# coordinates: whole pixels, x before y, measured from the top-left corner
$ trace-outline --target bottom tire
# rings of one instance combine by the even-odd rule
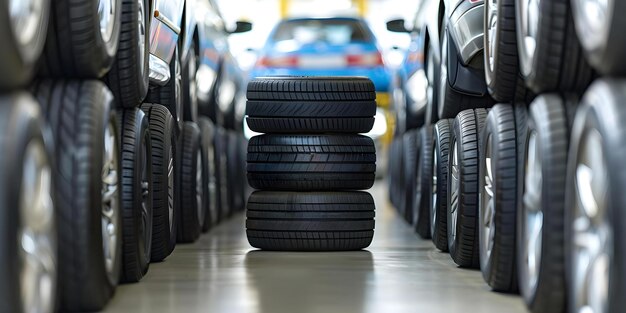
[[[180,183],[181,189],[179,229],[178,234],[178,241],[184,243],[194,242],[200,235],[206,212],[206,191],[208,186],[206,176],[206,168],[204,152],[201,148],[200,128],[193,122],[185,122],[183,128],[181,163],[181,174]]]
[[[246,224],[248,241],[254,247],[267,250],[300,251],[331,251],[360,250],[369,246],[373,238],[375,209],[374,201],[371,195],[365,192],[288,192],[256,191],[249,197],[247,209],[247,219]]]
[[[123,264],[122,271],[122,281],[127,282],[138,282],[147,273],[151,258],[153,217],[152,149],[148,118],[139,108],[123,109],[117,112],[121,122],[120,132],[121,136],[121,209],[123,218],[122,225],[123,244],[122,255]]]
[[[418,130],[412,130],[405,133],[404,134],[402,139],[403,145],[402,169],[404,181],[398,186],[401,193],[400,206],[403,210],[405,220],[410,224],[414,226],[415,218],[414,202],[416,199],[417,169],[419,158],[418,153],[421,148],[421,141],[418,135]]]
[[[414,199],[412,208],[414,220],[413,224],[416,232],[422,239],[429,239],[431,235],[430,224],[431,224],[430,211],[430,203],[432,200],[432,187],[433,183],[432,170],[433,165],[432,140],[432,125],[426,125],[420,129],[418,135],[420,144],[415,187]]]
[[[207,179],[206,212],[202,230],[202,232],[207,232],[213,225],[217,224],[219,216],[219,202],[216,170],[217,170],[215,162],[216,155],[215,151],[214,138],[216,131],[216,129],[212,121],[208,117],[201,116],[198,120],[198,125],[201,132],[201,147],[205,154],[205,160],[207,167]]]
[[[431,188],[432,195],[431,206],[431,236],[436,248],[442,251],[448,251],[447,230],[447,190],[450,143],[452,129],[453,119],[443,119],[436,123],[433,130],[433,184]]]

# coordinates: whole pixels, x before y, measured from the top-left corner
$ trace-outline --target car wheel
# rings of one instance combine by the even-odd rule
[[[430,205],[431,210],[430,214],[431,222],[431,237],[437,249],[448,252],[447,229],[447,198],[449,158],[450,148],[450,142],[453,123],[453,119],[444,119],[437,122],[433,129],[433,159],[431,188],[432,198]]]
[[[230,216],[231,211],[229,205],[229,191],[228,185],[227,148],[226,131],[221,127],[216,127],[216,132],[214,140],[215,152],[216,181],[218,193],[219,216],[219,220],[223,220]]]
[[[149,90],[146,102],[153,103],[157,103],[166,106],[176,121],[176,134],[178,139],[182,131],[184,122],[183,113],[183,99],[182,76],[182,71],[178,46],[176,47],[173,58],[170,63],[170,67],[171,79],[163,86],[152,86]]]
[[[374,141],[369,137],[358,135],[280,135],[266,134],[251,138],[249,142],[247,160],[248,181],[251,187],[261,189],[305,191],[314,190],[360,190],[372,188],[375,180],[376,157]]]
[[[153,194],[153,216],[151,262],[159,262],[165,259],[174,249],[176,243],[177,221],[179,209],[177,204],[178,198],[175,189],[176,182],[179,177],[178,168],[176,164],[177,149],[175,131],[175,123],[171,114],[164,106],[157,104],[143,104],[141,108],[148,118],[151,141],[152,178]]]
[[[4,96],[0,100],[0,148],[4,152],[0,162],[0,224],[3,230],[0,241],[3,251],[0,255],[0,274],[3,278],[0,284],[0,312],[35,312],[50,313],[55,312],[57,299],[58,277],[57,266],[59,262],[58,249],[57,210],[53,186],[54,172],[51,140],[49,130],[44,127],[42,115],[39,106],[31,96],[22,93]]]
[[[204,221],[206,212],[207,190],[208,185],[206,175],[205,153],[202,149],[201,144],[201,136],[199,127],[194,122],[184,122],[181,164],[181,206],[180,219],[178,237],[178,241],[184,243],[190,243],[195,241],[199,238]]]
[[[363,249],[370,245],[373,237],[375,208],[373,198],[369,193],[356,191],[334,192],[290,192],[256,191],[249,197],[247,210],[246,231],[249,242],[253,247],[268,250],[293,251],[328,251],[339,250],[343,251]]]
[[[433,160],[432,144],[433,129],[432,125],[426,125],[420,129],[418,135],[420,144],[418,153],[419,153],[417,168],[415,188],[413,203],[411,208],[413,212],[415,230],[422,238],[427,239],[431,238],[430,202],[432,197],[431,191],[433,180],[432,174]]]
[[[3,44],[2,51],[2,58],[0,58],[0,72],[5,73],[10,73],[10,75],[2,75],[0,78],[0,88],[6,90],[26,85],[32,77],[35,71],[45,43],[45,35],[47,31],[50,12],[50,0],[12,0],[10,1],[3,1],[0,7],[0,17],[4,22],[0,28],[0,40]]]
[[[427,50],[427,59],[424,65],[426,72],[426,76],[428,83],[426,91],[427,103],[425,121],[425,125],[429,125],[434,124],[438,121],[438,104],[440,68],[435,53],[432,49],[430,45],[428,45]]]
[[[60,0],[54,0],[52,4],[51,24],[48,30],[42,68],[42,75],[52,77],[101,78],[108,72],[114,61],[117,53],[120,36],[122,5],[121,0],[82,0],[78,1]]]
[[[147,0],[122,0],[121,7],[122,12],[121,23],[121,34],[116,59],[105,80],[115,96],[118,106],[125,108],[134,108],[141,104],[147,94],[149,85],[149,52],[151,12],[151,2]]]
[[[242,190],[241,185],[242,183],[240,173],[239,151],[239,140],[236,133],[231,130],[228,133],[227,156],[228,154],[227,162],[228,170],[229,196],[229,206],[234,213],[242,210],[245,208],[245,204],[242,200],[242,196],[241,194]]]
[[[485,77],[488,89],[490,94],[496,101],[505,102],[513,101],[519,73],[516,36],[515,7],[516,0],[487,0],[484,5],[485,29],[484,37]]]
[[[453,261],[461,267],[478,267],[479,263],[477,229],[478,223],[478,199],[480,192],[478,188],[478,175],[479,135],[484,126],[487,110],[483,109],[473,109],[461,111],[454,121],[450,147],[451,151],[448,172],[447,234],[448,238],[448,248]]]
[[[524,155],[522,164],[524,176],[523,196],[517,219],[517,258],[520,292],[530,311],[535,313],[552,312],[560,312],[564,310],[565,291],[564,270],[564,231],[562,222],[564,217],[564,198],[568,143],[567,108],[559,95],[545,95],[539,97],[531,104],[528,116],[528,126],[526,139],[524,143]]]
[[[401,197],[403,211],[405,220],[411,225],[415,222],[414,213],[414,208],[413,204],[415,200],[416,194],[417,172],[418,154],[421,144],[418,134],[418,130],[412,130],[404,133],[402,140],[404,149],[402,150],[403,156],[402,169],[404,181],[398,186],[401,193]]]
[[[569,307],[572,312],[605,312],[612,313],[621,312],[626,305],[626,300],[621,292],[626,289],[626,275],[625,242],[619,238],[624,234],[626,217],[623,208],[626,203],[626,195],[623,190],[626,185],[626,172],[623,166],[626,144],[626,131],[623,122],[626,118],[626,109],[623,105],[626,98],[624,81],[601,80],[593,84],[584,96],[581,106],[577,112],[572,130],[568,161],[565,197],[565,216],[566,260]]]
[[[199,49],[194,39],[187,53],[187,56],[183,66],[182,85],[184,104],[184,120],[198,122],[198,89],[197,78],[196,80],[199,64],[199,59],[198,55]]]
[[[62,311],[88,311],[101,310],[111,297],[120,279],[122,250],[122,217],[120,197],[121,168],[118,119],[113,108],[113,97],[104,84],[97,81],[78,81],[64,82],[42,81],[34,87],[52,131],[55,144],[55,169],[54,182],[57,207],[59,214],[58,234],[60,291]]]
[[[516,0],[516,8],[517,36],[520,70],[528,87],[536,93],[551,91],[584,90],[592,77],[591,69],[584,59],[582,51],[575,32],[568,0],[549,0],[545,1],[527,0]]]
[[[480,137],[479,157],[480,161],[478,174],[479,178],[478,233],[480,266],[484,279],[493,290],[503,292],[511,292],[517,289],[515,261],[515,248],[517,192],[517,144],[515,119],[513,106],[506,104],[497,104],[488,113],[485,125]]]
[[[216,133],[215,127],[209,118],[203,116],[199,118],[198,123],[201,133],[201,147],[205,154],[205,162],[207,165],[207,197],[205,218],[203,224],[202,231],[207,232],[211,227],[217,223],[219,217],[218,196],[218,189],[215,157],[216,159],[216,151],[213,138],[215,137]]]

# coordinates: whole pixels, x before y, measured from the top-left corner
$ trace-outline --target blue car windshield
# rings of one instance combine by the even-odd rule
[[[370,33],[361,22],[354,20],[328,19],[306,19],[304,20],[291,20],[280,23],[273,35],[272,40],[277,43],[288,41],[301,45],[316,43],[326,43],[332,45],[344,45],[356,42],[370,42],[372,39]]]

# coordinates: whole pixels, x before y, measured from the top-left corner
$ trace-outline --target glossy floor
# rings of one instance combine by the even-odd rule
[[[180,245],[165,262],[151,265],[149,273],[140,283],[120,286],[105,312],[209,312],[232,313],[244,312],[257,313],[330,313],[373,312],[380,313],[420,312],[435,313],[509,313],[526,312],[519,297],[491,292],[482,279],[479,271],[459,269],[453,264],[448,255],[437,251],[429,241],[420,240],[398,216],[388,203],[384,183],[380,182],[371,190],[377,202],[376,234],[373,243],[367,251],[339,253],[287,253],[254,251],[246,241],[243,216],[238,215],[216,228],[192,245]]]

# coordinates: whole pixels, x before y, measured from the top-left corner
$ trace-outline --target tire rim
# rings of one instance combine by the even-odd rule
[[[104,42],[109,42],[113,36],[113,32],[115,24],[116,6],[116,0],[99,0],[98,7],[98,11],[100,26],[100,31],[102,38]],[[20,0],[14,0],[17,1],[22,1]]]
[[[118,237],[117,237],[119,207],[118,170],[118,151],[115,138],[115,126],[111,123],[105,128],[104,139],[104,148],[102,178],[102,231],[104,258],[106,271],[110,280],[114,280],[114,272],[117,249],[116,250]]]
[[[525,59],[530,61],[523,67],[529,68],[535,55],[539,25],[540,5],[541,0],[521,0],[519,3],[519,7],[521,19],[520,18],[521,25],[520,30],[522,37],[521,44],[523,53],[526,57]]]
[[[497,36],[498,30],[498,5],[497,0],[489,0],[485,2],[487,11],[489,15],[488,17],[487,24],[488,29],[486,33],[487,39],[487,50],[488,67],[490,72],[493,73],[495,70],[495,56],[497,53],[497,44],[498,40]]]
[[[197,157],[196,182],[196,204],[198,221],[202,224],[204,219],[203,194],[203,180],[202,153],[198,150]]]
[[[607,166],[604,159],[601,135],[594,129],[584,134],[577,152],[576,173],[575,185],[577,198],[574,204],[573,227],[573,280],[574,312],[581,313],[601,313],[608,312],[609,275],[613,252],[613,232],[607,208],[608,195]]]
[[[445,91],[447,87],[448,82],[447,73],[448,75],[447,66],[447,56],[448,42],[446,34],[444,32],[444,37],[442,45],[442,56],[440,70],[440,83],[439,90],[438,107],[439,111],[443,110],[445,102]]]
[[[481,229],[482,241],[480,245],[481,255],[486,257],[485,261],[489,259],[493,249],[496,229],[495,228],[495,216],[494,189],[495,165],[492,161],[492,148],[493,140],[490,133],[487,137],[484,168],[486,172],[484,176],[484,192],[480,192],[481,201],[480,220],[482,225]]]
[[[183,103],[182,84],[182,72],[181,68],[180,57],[177,52],[174,62],[175,62],[175,96],[174,103],[176,103],[176,117],[177,123],[181,124],[183,113],[183,106],[182,101]]]
[[[192,44],[189,53],[188,75],[189,89],[190,105],[193,111],[197,108],[197,60],[195,44]]]
[[[434,88],[433,84],[435,81],[435,67],[434,69],[435,63],[433,51],[429,48],[428,53],[428,57],[427,72],[426,70],[428,83],[427,86],[427,100],[428,102],[431,106],[432,107],[434,99]]]
[[[209,193],[210,212],[213,214],[212,217],[217,218],[216,212],[217,210],[217,187],[216,182],[215,159],[215,152],[214,145],[210,144],[208,149],[208,153],[209,183],[208,187]]]
[[[458,146],[456,139],[454,139],[452,152],[453,156],[451,170],[451,191],[450,208],[451,216],[450,235],[452,240],[455,240],[456,236],[457,229],[458,207],[460,180],[460,173],[458,163],[458,158],[457,154]]]
[[[141,73],[144,73],[145,68],[146,52],[146,35],[147,31],[146,22],[146,12],[145,7],[144,0],[138,0],[138,25],[137,23],[138,30],[138,47],[139,59],[138,65]]]
[[[434,236],[436,230],[437,216],[438,201],[437,197],[438,167],[438,160],[437,156],[436,149],[433,148],[433,152],[432,156],[433,164],[432,172],[431,189],[432,190],[431,197],[431,236]]]
[[[152,229],[152,212],[150,186],[150,173],[151,169],[149,164],[148,151],[148,137],[147,133],[143,140],[141,151],[141,218],[140,243],[143,247],[146,260],[150,260]]]
[[[522,256],[525,261],[522,265],[527,273],[527,281],[530,294],[534,294],[537,286],[541,263],[542,247],[543,212],[541,207],[542,191],[542,161],[538,144],[538,139],[536,131],[532,130],[528,136],[528,141],[526,149],[526,157],[523,202],[522,232],[523,247]]]
[[[56,296],[57,274],[56,270],[57,258],[57,234],[54,205],[51,197],[52,191],[51,185],[52,181],[50,165],[42,141],[35,140],[30,142],[25,150],[21,188],[19,214],[18,244],[20,288],[21,300],[23,312],[34,313],[53,312],[55,308],[54,302]]]
[[[168,172],[168,208],[169,224],[170,234],[173,230],[174,220],[174,162],[174,158],[173,149],[170,145],[169,151]]]
[[[47,20],[45,15],[49,7],[49,2],[46,0],[9,0],[9,15],[12,28],[17,44],[21,46],[23,51],[27,47],[32,47],[40,37],[40,32],[45,26]]]
[[[580,36],[578,36],[583,46],[589,50],[595,50],[607,44],[608,37],[610,30],[610,26],[612,22],[614,6],[613,0],[574,0],[573,12]]]

